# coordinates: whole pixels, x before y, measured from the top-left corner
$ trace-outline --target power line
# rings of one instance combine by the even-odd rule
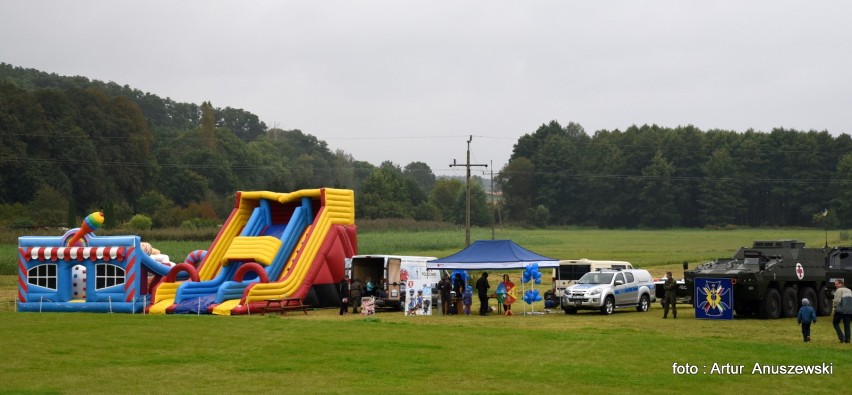
[[[564,171],[552,172],[535,171],[531,172],[521,171],[509,171],[504,174],[552,177],[564,177],[580,179],[648,180],[688,181],[707,182],[719,182],[724,181],[762,183],[790,183],[811,184],[844,185],[852,184],[851,179],[799,178],[740,177],[675,176],[656,176],[636,174],[607,174],[585,173],[568,173]],[[219,165],[172,163],[158,163],[118,161],[96,161],[79,159],[65,159],[0,156],[0,163],[7,162],[20,162],[61,164],[104,167],[148,167],[171,168],[202,169],[219,168]],[[317,169],[295,165],[288,165],[286,162],[281,166],[232,165],[227,167],[233,170],[274,170],[282,168],[293,171]],[[348,168],[347,167],[323,167],[334,172]],[[452,167],[466,167],[465,164],[454,163],[448,166]],[[480,171],[483,176],[487,175],[487,170]],[[456,171],[453,169],[438,169],[443,170]],[[485,166],[486,165],[470,165],[472,166]],[[467,168],[468,172],[474,169]],[[436,169],[432,169],[433,174]],[[471,174],[466,174],[467,178]]]

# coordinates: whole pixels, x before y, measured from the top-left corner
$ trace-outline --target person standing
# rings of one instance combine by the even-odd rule
[[[663,319],[667,318],[668,313],[671,306],[674,320],[677,316],[676,299],[677,286],[678,287],[676,280],[673,277],[672,272],[668,271],[666,274],[667,278],[663,284],[664,290],[664,295],[663,304],[664,312]]]
[[[453,274],[452,279],[452,284],[453,288],[451,292],[451,299],[450,314],[460,314],[463,295],[464,292],[467,287],[466,282],[466,272],[457,271]]]
[[[444,274],[441,280],[438,285],[439,295],[441,299],[442,307],[442,314],[445,315],[449,314],[449,307],[451,302],[451,298],[452,284],[447,274]]]
[[[476,288],[478,292],[478,296],[480,301],[480,309],[479,314],[484,316],[488,314],[488,297],[487,293],[490,286],[488,282],[488,272],[483,272],[481,276],[476,283]]]
[[[508,316],[513,315],[511,311],[511,306],[514,301],[514,283],[511,282],[508,274],[504,274],[503,277],[502,288],[503,290],[502,301],[499,302],[502,303],[504,314]],[[501,289],[498,285],[498,291]],[[498,293],[498,299],[500,296]]]
[[[350,303],[352,306],[352,313],[355,314],[357,313],[361,303],[361,298],[363,286],[358,278],[353,278],[350,288]]]
[[[338,289],[340,300],[340,310],[339,315],[344,315],[347,313],[350,294],[350,288],[348,278],[345,274],[338,285]]]
[[[462,273],[458,272],[454,274],[453,283],[453,290],[456,294],[456,297],[461,297],[461,296],[465,289],[466,284]]]
[[[471,314],[472,294],[472,286],[465,286],[465,289],[463,293],[461,298],[463,306],[464,314],[469,315]]]
[[[844,284],[844,280],[835,280],[835,289],[833,301],[834,314],[833,319],[833,325],[841,343],[850,343],[850,320],[852,320],[852,292]],[[841,319],[844,324],[844,331],[841,331],[840,324]]]
[[[804,342],[810,342],[810,327],[812,323],[816,323],[817,320],[816,313],[813,307],[810,306],[810,302],[807,298],[803,298],[801,302],[802,305],[799,310],[797,317],[797,322],[800,324]]]
[[[364,296],[365,296],[369,297],[374,295],[375,286],[370,276],[366,277],[366,282],[364,286]]]

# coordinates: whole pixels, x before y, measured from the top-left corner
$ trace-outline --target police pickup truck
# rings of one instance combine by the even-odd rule
[[[598,310],[603,314],[610,315],[616,308],[635,307],[637,311],[644,312],[648,311],[652,302],[656,300],[654,280],[647,270],[637,269],[616,270],[610,269],[602,269],[583,275],[576,283],[565,290],[561,299],[561,306],[566,314],[573,314],[582,309],[590,310]]]

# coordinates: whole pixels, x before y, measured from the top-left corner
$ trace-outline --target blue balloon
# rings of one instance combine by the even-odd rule
[[[533,263],[527,266],[526,266],[522,275],[522,282],[525,283],[531,281],[535,281],[535,284],[540,284],[541,282],[542,273],[538,269],[538,263]]]
[[[453,271],[450,277],[451,281],[455,281],[453,280],[455,279],[457,274],[461,276],[462,280],[466,283],[468,283],[470,279],[468,272],[464,270],[458,270],[458,269]]]
[[[542,300],[542,296],[540,295],[538,290],[537,289],[535,290],[529,290],[525,291],[523,298],[523,299],[527,304],[531,304],[536,301],[540,301]]]

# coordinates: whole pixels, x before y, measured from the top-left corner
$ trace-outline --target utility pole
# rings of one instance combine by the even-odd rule
[[[492,207],[491,213],[492,215],[491,221],[492,225],[492,229],[491,235],[493,241],[495,238],[495,230],[494,217],[496,202],[494,190],[493,175],[493,161],[494,160],[490,161],[491,165],[490,180],[490,197],[491,195],[490,203]]]
[[[471,190],[470,186],[471,166],[480,166],[487,167],[487,164],[470,164],[470,144],[472,140],[472,135],[470,135],[467,144],[467,159],[466,164],[462,165],[466,167],[466,218],[465,239],[466,247],[470,245],[470,202]],[[449,165],[450,167],[463,166],[456,163],[455,158],[453,163]]]

